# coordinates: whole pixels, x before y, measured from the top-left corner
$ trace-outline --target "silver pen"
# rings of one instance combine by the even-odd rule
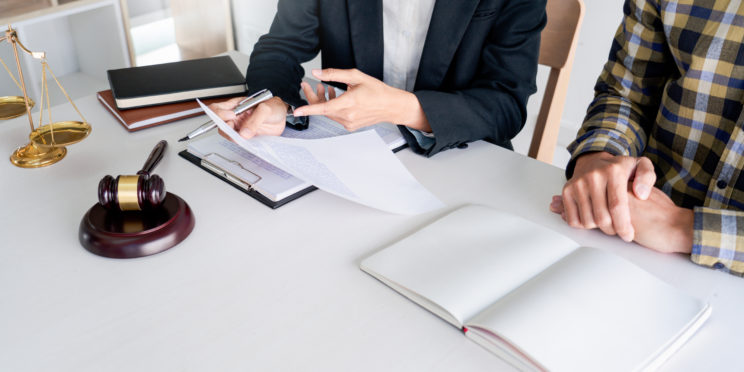
[[[232,110],[237,115],[273,97],[272,93],[267,89],[262,89],[243,100]],[[210,120],[189,133],[178,141],[180,142],[192,139],[217,127],[217,124]]]

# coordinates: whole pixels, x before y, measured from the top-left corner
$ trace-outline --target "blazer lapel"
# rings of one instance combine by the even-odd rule
[[[349,24],[351,36],[351,41],[354,54],[354,60],[358,69],[378,79],[382,80],[383,76],[383,58],[384,44],[382,13],[382,0],[347,0],[349,16]]]
[[[440,86],[450,65],[455,53],[477,7],[479,0],[437,0],[435,5],[420,62],[416,80],[415,89],[432,89]]]

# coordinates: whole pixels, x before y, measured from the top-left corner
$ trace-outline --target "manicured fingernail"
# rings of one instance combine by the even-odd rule
[[[644,200],[647,199],[650,193],[650,187],[644,184],[640,184],[636,186],[636,193],[639,198]]]
[[[319,78],[322,78],[323,73],[322,70],[318,69],[313,69],[312,72],[313,75]]]
[[[293,112],[293,116],[297,117],[298,116],[305,116],[305,114],[303,110],[299,109],[295,109]]]

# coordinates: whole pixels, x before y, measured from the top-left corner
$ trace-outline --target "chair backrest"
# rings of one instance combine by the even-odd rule
[[[539,57],[539,64],[550,67],[550,72],[528,155],[534,158],[548,163],[552,163],[560,127],[560,122],[564,105],[580,27],[584,13],[584,5],[582,0],[546,0],[547,24],[541,34],[541,43]]]

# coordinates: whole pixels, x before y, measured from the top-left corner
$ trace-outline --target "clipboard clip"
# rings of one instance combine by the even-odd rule
[[[261,177],[247,169],[239,162],[228,159],[221,155],[216,153],[210,153],[201,158],[201,165],[222,178],[236,185],[245,190],[251,190],[255,184],[261,180]]]

